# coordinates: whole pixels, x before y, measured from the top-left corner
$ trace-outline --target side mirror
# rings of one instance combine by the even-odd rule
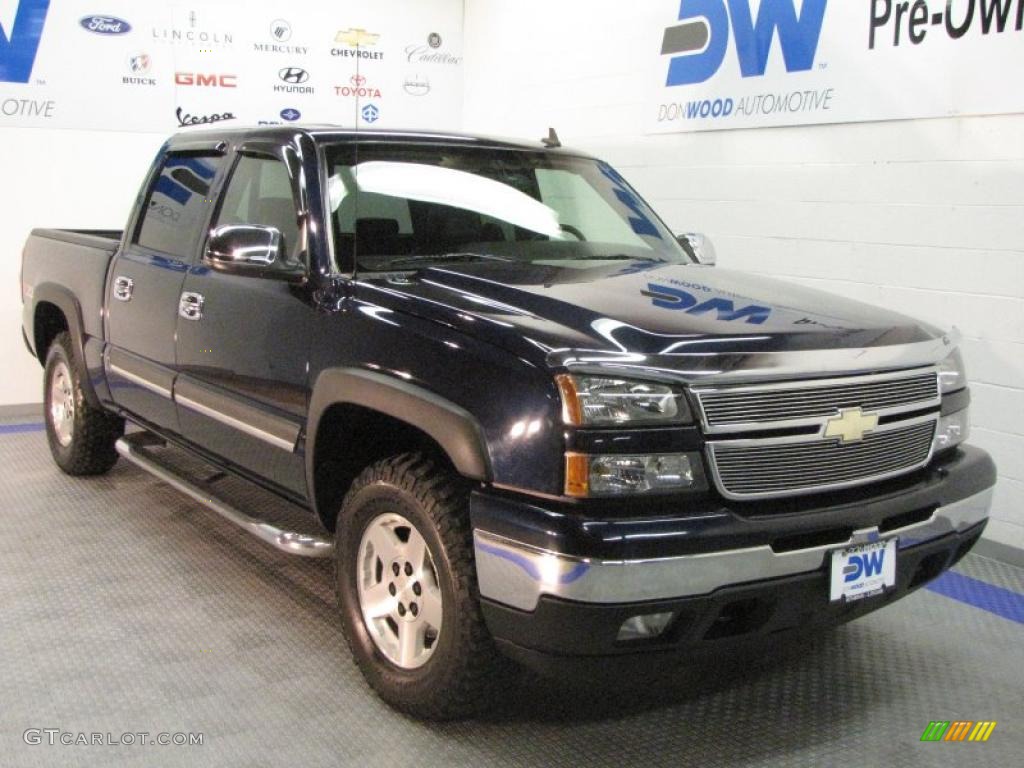
[[[677,239],[682,248],[700,265],[709,266],[715,266],[717,259],[715,248],[709,238],[705,235],[698,233],[677,234]]]
[[[285,264],[286,246],[283,235],[274,226],[244,225],[226,225],[218,227],[211,232],[208,240],[204,259],[213,269],[232,274],[257,276],[297,281],[305,277],[303,268]]]

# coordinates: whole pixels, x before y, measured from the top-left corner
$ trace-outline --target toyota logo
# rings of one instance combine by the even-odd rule
[[[350,82],[356,87],[361,87],[365,85],[367,81],[366,77],[357,73],[350,78]]]
[[[279,78],[286,83],[297,84],[305,83],[309,78],[309,73],[304,69],[293,67],[288,67],[279,70]]]

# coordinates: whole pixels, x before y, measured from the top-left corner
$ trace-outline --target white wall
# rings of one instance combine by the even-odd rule
[[[677,231],[704,231],[715,241],[721,265],[770,274],[904,311],[946,327],[956,325],[963,331],[973,394],[974,442],[993,452],[1001,473],[987,538],[1024,548],[1024,115],[690,133],[644,136],[643,112],[649,105],[650,60],[661,31],[638,24],[629,4],[612,0],[467,0],[465,118],[468,131],[540,138],[554,124],[564,143],[600,154],[616,165]]]

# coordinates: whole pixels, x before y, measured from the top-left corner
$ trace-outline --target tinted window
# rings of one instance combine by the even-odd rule
[[[342,264],[349,263],[355,254],[359,269],[382,270],[460,259],[495,260],[517,263],[576,262],[582,269],[604,260],[644,260],[686,264],[691,260],[659,219],[616,171],[601,161],[559,153],[443,146],[361,146],[357,158],[348,146],[329,147],[328,193],[335,250]]]
[[[278,160],[243,155],[239,158],[223,196],[223,200],[216,225],[249,224],[274,227],[282,234],[286,252],[291,260],[295,257],[299,238],[296,207],[293,200],[291,185],[286,165]]]
[[[146,199],[143,217],[136,241],[141,246],[184,259],[191,258],[190,250],[197,231],[205,222],[211,202],[210,190],[223,159],[219,156],[169,155],[166,160]]]

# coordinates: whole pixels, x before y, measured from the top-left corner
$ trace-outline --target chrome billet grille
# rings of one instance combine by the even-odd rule
[[[737,499],[790,495],[854,486],[895,476],[923,466],[930,458],[937,417],[933,414],[880,428],[869,434],[862,441],[847,444],[817,437],[722,441],[707,444],[713,473],[720,491],[727,497]]]
[[[705,427],[712,433],[772,428],[783,426],[816,423],[845,409],[859,407],[864,411],[883,415],[937,406],[940,400],[937,373],[933,370],[912,374],[904,373],[836,380],[703,390],[695,390]]]

